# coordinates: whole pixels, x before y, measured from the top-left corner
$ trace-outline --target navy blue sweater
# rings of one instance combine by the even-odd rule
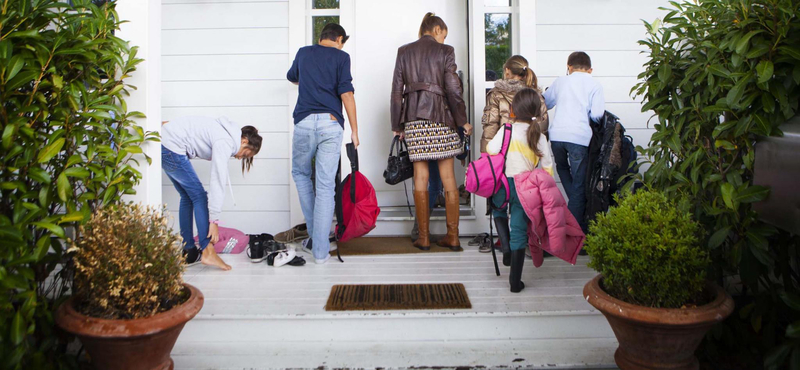
[[[350,58],[347,53],[336,48],[317,45],[300,48],[287,75],[287,79],[292,82],[299,83],[299,95],[293,115],[295,125],[310,114],[323,113],[329,113],[336,117],[340,125],[344,126],[341,95],[345,93],[354,91],[350,69]]]

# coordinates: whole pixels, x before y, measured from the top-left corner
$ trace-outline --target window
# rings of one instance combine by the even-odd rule
[[[312,3],[312,8],[315,9],[339,9],[339,0],[313,0]]]
[[[512,41],[511,34],[512,26],[510,13],[487,13],[484,20],[485,26],[485,52],[486,74],[486,81],[494,81],[503,78],[503,66],[506,60],[513,55],[512,50]]]
[[[511,0],[485,0],[484,6],[488,7],[506,7],[511,6]]]
[[[313,30],[313,36],[312,43],[315,45],[319,43],[320,36],[323,28],[329,23],[339,23],[339,16],[314,16],[312,18],[313,26],[312,24]]]
[[[311,9],[310,14],[310,32],[311,38],[310,43],[315,45],[319,43],[319,39],[323,28],[329,23],[340,23],[340,19],[339,15],[340,11],[340,0],[310,0]]]

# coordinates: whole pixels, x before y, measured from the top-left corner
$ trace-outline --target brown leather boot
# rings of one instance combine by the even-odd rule
[[[429,205],[429,194],[427,190],[423,191],[416,191],[415,189],[414,194],[416,214],[419,234],[418,238],[413,243],[414,247],[425,251],[430,250],[429,217],[430,210]]]
[[[460,244],[458,227],[459,223],[459,193],[456,191],[447,191],[445,194],[446,222],[447,228],[447,234],[443,239],[438,242],[438,246],[449,248],[454,251],[458,251],[462,250]]]

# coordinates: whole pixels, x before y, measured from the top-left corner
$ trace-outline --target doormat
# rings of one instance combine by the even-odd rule
[[[392,284],[370,285],[337,285],[333,286],[327,303],[325,307],[325,311],[361,311],[384,310],[413,310],[436,309],[468,309],[472,307],[466,291],[464,285],[460,283],[446,283],[444,284]]]
[[[431,236],[431,246],[429,251],[423,251],[415,247],[409,237],[361,237],[337,245],[339,252],[342,256],[371,255],[396,254],[411,254],[430,253],[459,252],[463,251],[463,248],[458,251],[453,251],[448,248],[441,247],[436,244],[435,239]]]
[[[473,308],[463,284],[455,283],[447,284],[388,284],[366,285],[334,285],[328,298],[328,302],[325,306],[325,311],[367,311],[390,310],[433,310],[466,309]]]

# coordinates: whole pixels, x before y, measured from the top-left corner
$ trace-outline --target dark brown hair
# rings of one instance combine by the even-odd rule
[[[338,37],[342,37],[342,44],[346,43],[349,37],[346,32],[342,26],[336,23],[327,23],[323,28],[319,37],[319,41],[328,40],[336,42]]]
[[[441,18],[437,16],[432,12],[428,12],[424,17],[421,24],[419,31],[419,35],[420,39],[424,34],[429,32],[433,32],[434,28],[438,26],[443,32],[449,29],[446,24]]]
[[[253,152],[253,156],[257,154],[260,150],[262,145],[262,137],[258,134],[258,130],[252,126],[245,126],[240,130],[242,131],[241,138],[249,140],[245,147],[249,148]],[[253,157],[242,159],[242,173],[249,171],[252,165],[253,161]]]
[[[577,69],[587,70],[592,68],[591,60],[588,54],[582,51],[578,51],[570,54],[568,58],[567,65]]]
[[[514,55],[507,60],[504,65],[504,68],[509,70],[513,74],[522,78],[526,86],[538,90],[538,78],[529,66],[527,59],[519,55]]]
[[[528,144],[531,149],[538,157],[542,157],[543,153],[539,149],[537,144],[542,134],[540,126],[537,122],[533,122],[534,119],[540,119],[539,114],[541,108],[542,100],[540,94],[535,90],[530,88],[526,88],[516,93],[512,102],[512,109],[515,116],[515,121],[520,122],[528,123],[529,127],[527,133]]]

